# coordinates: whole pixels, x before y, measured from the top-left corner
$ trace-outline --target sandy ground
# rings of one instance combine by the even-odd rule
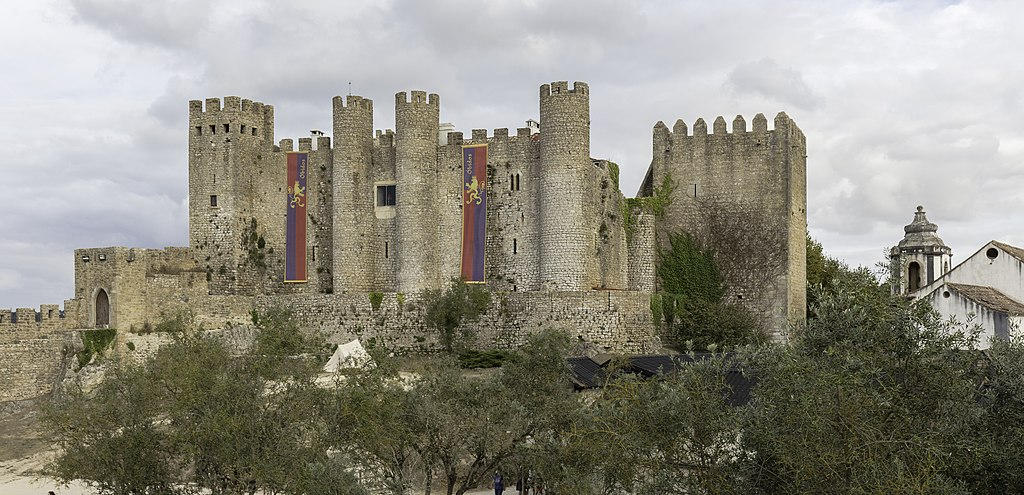
[[[0,495],[45,495],[50,491],[62,495],[84,495],[88,494],[83,485],[61,487],[53,480],[40,476],[41,470],[50,460],[52,455],[47,441],[38,434],[38,413],[31,407],[13,407],[0,412]]]

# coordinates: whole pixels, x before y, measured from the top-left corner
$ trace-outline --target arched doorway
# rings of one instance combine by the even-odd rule
[[[915,261],[908,264],[908,287],[910,292],[916,291],[921,288],[920,269],[919,263]]]
[[[96,294],[95,307],[95,323],[97,328],[104,328],[109,326],[109,314],[110,312],[109,297],[104,289],[99,289]]]

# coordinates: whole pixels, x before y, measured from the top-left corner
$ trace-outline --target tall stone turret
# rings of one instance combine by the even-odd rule
[[[398,247],[397,288],[398,292],[414,292],[437,286],[437,228],[438,220],[435,202],[435,191],[439,121],[439,97],[435,94],[428,95],[422,91],[411,91],[411,101],[405,92],[396,93],[395,113],[396,121],[395,146],[396,212]]]
[[[541,288],[548,290],[571,291],[587,289],[587,259],[595,252],[593,235],[588,235],[583,195],[588,168],[593,166],[590,159],[590,136],[589,93],[587,83],[575,82],[571,90],[565,81],[542,85],[540,89],[540,192],[538,200],[539,210],[539,281]]]
[[[238,267],[243,256],[240,238],[252,212],[255,190],[250,179],[263,155],[272,149],[274,137],[274,112],[272,106],[234,96],[224,97],[222,108],[220,98],[210,98],[205,101],[193,100],[189,102],[189,219],[190,245],[196,260],[207,272],[211,290],[215,293],[246,292],[239,284]]]
[[[335,291],[366,291],[375,289],[373,282],[375,263],[371,232],[374,214],[372,165],[373,143],[373,111],[372,100],[350,95],[345,101],[340,95],[333,98],[333,119],[335,147],[333,161],[334,232],[338,233],[334,244],[333,285]]]
[[[912,222],[904,227],[905,237],[890,252],[894,294],[909,295],[944,275],[950,269],[951,259],[951,250],[937,234],[937,225],[929,221],[922,206],[918,206]]]

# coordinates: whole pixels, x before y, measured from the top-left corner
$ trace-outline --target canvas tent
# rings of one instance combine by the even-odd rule
[[[367,352],[358,339],[339,346],[325,365],[323,371],[329,373],[335,373],[342,369],[361,368],[373,364],[372,358]]]

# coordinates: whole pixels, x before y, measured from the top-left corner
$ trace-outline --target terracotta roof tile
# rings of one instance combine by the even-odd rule
[[[1017,316],[1024,315],[1024,305],[999,291],[991,287],[963,284],[948,283],[947,285],[967,298],[972,300],[981,305],[997,311],[1004,312],[1012,316]]]

